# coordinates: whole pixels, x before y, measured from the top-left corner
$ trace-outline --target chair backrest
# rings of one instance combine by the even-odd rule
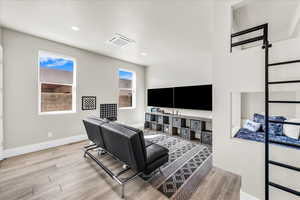
[[[90,115],[86,117],[88,118],[86,119],[90,119],[98,121],[105,123],[111,122],[109,120],[101,118],[95,115]]]
[[[127,126],[127,125],[115,122],[113,122],[113,123],[126,128],[131,130],[137,133],[138,134],[139,134],[140,139],[143,151],[144,156],[145,158],[147,157],[146,154],[146,150],[145,143],[144,134],[142,130],[129,126]]]
[[[139,172],[144,170],[146,165],[145,149],[145,145],[143,145],[143,140],[141,140],[140,134],[130,129],[115,123],[106,123],[101,125],[101,130],[106,148],[107,151],[120,160],[132,168]]]
[[[87,133],[88,139],[90,140],[100,147],[104,149],[106,148],[104,142],[101,131],[101,125],[106,123],[102,121],[89,118],[90,119],[83,120],[84,125]]]

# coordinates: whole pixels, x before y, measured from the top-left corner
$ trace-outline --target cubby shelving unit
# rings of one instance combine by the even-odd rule
[[[144,128],[156,131],[160,131],[170,135],[180,136],[181,137],[188,140],[197,140],[204,144],[212,145],[212,131],[207,129],[207,123],[213,123],[211,118],[198,117],[183,115],[177,115],[160,113],[148,112],[145,115],[145,121]]]

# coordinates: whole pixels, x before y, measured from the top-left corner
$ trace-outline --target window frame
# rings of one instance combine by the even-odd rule
[[[122,68],[118,68],[117,72],[118,78],[118,109],[123,110],[127,110],[136,109],[136,72],[134,71]],[[124,71],[129,72],[133,74],[132,84],[132,88],[131,89],[127,88],[120,88],[119,85],[120,76],[119,75],[119,71]],[[132,91],[132,106],[128,107],[120,107],[119,100],[120,94],[120,90],[127,90]]]
[[[56,53],[51,52],[42,50],[39,50],[38,53],[38,99],[38,115],[51,115],[68,114],[77,113],[77,106],[76,102],[77,98],[77,92],[76,94],[77,88],[77,63],[75,58],[68,56],[63,55]],[[47,54],[51,56],[52,55],[56,57],[64,58],[65,59],[72,60],[74,64],[73,67],[73,84],[67,84],[48,82],[41,82],[40,79],[40,54]],[[52,84],[59,85],[72,86],[72,110],[60,111],[52,111],[42,112],[41,109],[41,87],[43,83],[46,84]]]

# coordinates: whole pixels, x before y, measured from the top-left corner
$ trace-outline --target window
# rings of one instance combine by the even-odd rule
[[[135,72],[127,71],[128,70],[119,69],[118,73],[119,75],[119,108],[135,108],[136,97],[135,93],[136,93],[135,89],[136,85],[136,77]]]
[[[61,56],[47,52],[41,51],[39,53],[39,114],[48,114],[69,113],[76,112],[76,62],[74,59]]]

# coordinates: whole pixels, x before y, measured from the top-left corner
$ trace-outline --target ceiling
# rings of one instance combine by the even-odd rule
[[[270,24],[269,25],[269,38],[271,42],[279,41],[284,40],[295,37],[298,37],[300,30],[300,25],[299,21],[300,17],[300,0],[245,0],[241,3],[236,5],[233,12],[234,32],[249,28],[266,23]]]
[[[48,39],[95,52],[127,61],[147,66],[163,63],[167,64],[171,60],[180,62],[187,59],[192,60],[197,60],[201,54],[207,54],[211,51],[211,47],[213,28],[213,0],[157,1],[153,0],[119,1],[112,0],[102,1],[58,0],[39,1],[29,0],[18,1],[16,0],[0,0],[0,24],[5,27]],[[131,39],[135,40],[134,44],[122,49],[117,48],[106,43],[116,33],[124,35]],[[72,26],[79,27],[79,31],[72,30]],[[143,51],[147,56],[140,55]]]

